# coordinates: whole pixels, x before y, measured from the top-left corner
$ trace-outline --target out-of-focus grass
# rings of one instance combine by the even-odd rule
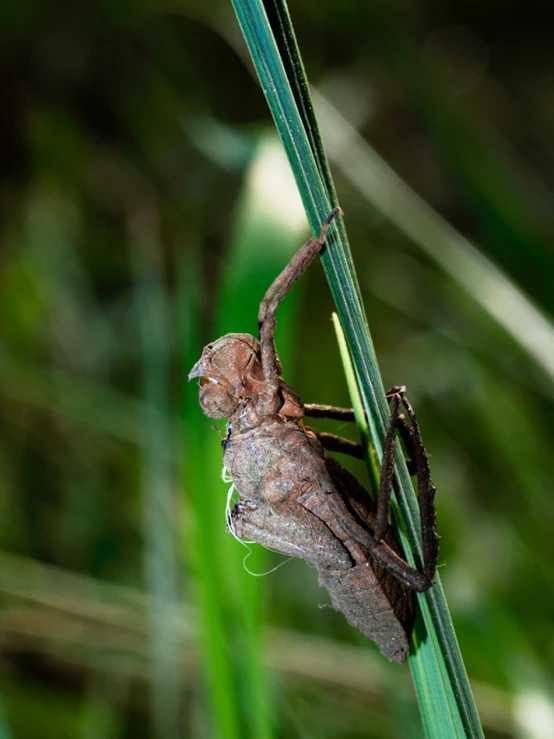
[[[148,632],[148,602],[143,591],[112,585],[2,552],[1,556],[0,587],[4,600],[4,615],[1,632],[14,644],[31,646],[45,656],[89,669],[99,682],[91,688],[108,693],[112,708],[112,726],[122,722],[120,701],[133,696],[128,691],[130,677],[146,686],[150,671],[146,639]],[[368,654],[363,641],[357,646],[334,642],[328,639],[281,629],[265,629],[264,645],[268,662],[284,680],[294,680],[298,694],[289,696],[283,708],[287,721],[296,726],[304,725],[307,710],[315,711],[319,707],[302,705],[306,698],[306,691],[324,691],[330,687],[336,695],[328,701],[339,701],[346,695],[353,711],[362,719],[369,703],[374,721],[387,727],[387,702],[391,700],[414,718],[413,695],[406,680],[390,665],[383,665],[377,653]],[[201,623],[193,608],[182,604],[173,612],[179,647],[174,656],[187,683],[194,681],[204,660],[197,635]],[[480,710],[490,730],[505,732],[510,726],[508,694],[477,683],[476,694]],[[402,715],[393,721],[391,735],[403,736]],[[90,705],[88,699],[81,714],[83,732]],[[404,733],[409,736],[415,726],[408,724]],[[17,699],[24,700],[25,692],[22,688]],[[382,693],[388,697],[383,704]]]
[[[11,739],[11,733],[7,724],[4,718],[4,714],[2,706],[1,699],[0,700],[0,739]]]
[[[429,132],[434,145],[442,151],[444,164],[451,170],[457,191],[470,205],[480,237],[486,239],[489,253],[502,259],[508,273],[515,277],[526,290],[532,290],[550,313],[554,308],[554,302],[549,283],[542,275],[548,273],[551,262],[543,247],[544,230],[548,217],[543,198],[549,195],[543,183],[520,162],[516,167],[516,152],[500,140],[494,128],[480,120],[477,111],[469,113],[447,82],[447,71],[441,68],[440,45],[431,46],[424,55],[405,32],[403,28],[379,9],[380,1],[365,7],[365,19],[371,28],[379,54],[390,64],[423,125]],[[459,41],[467,55],[467,61],[486,63],[485,59],[478,59],[482,42],[470,28],[451,29],[451,45],[455,48],[454,31],[459,30]],[[533,262],[534,269],[529,269],[529,260]],[[484,48],[481,52],[485,57],[488,52]],[[450,53],[447,44],[443,52]],[[462,51],[460,62],[465,62]]]
[[[450,279],[475,300],[536,362],[545,373],[547,381],[540,389],[550,395],[554,378],[554,328],[549,317],[536,307],[513,281],[434,211],[406,185],[325,98],[318,94],[315,97],[324,137],[328,144],[331,159],[372,207],[377,209],[443,269]]]

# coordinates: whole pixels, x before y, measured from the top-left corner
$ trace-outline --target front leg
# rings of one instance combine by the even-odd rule
[[[355,458],[363,460],[364,456],[363,449],[361,445],[350,440],[331,433],[321,432],[309,426],[304,426],[307,433],[316,437],[324,448],[329,451],[346,454]]]
[[[304,406],[305,417],[320,418],[349,422],[355,422],[355,411],[351,408],[345,408],[327,405],[315,404],[310,404],[306,403]]]
[[[333,209],[323,224],[317,240],[312,238],[301,247],[278,277],[273,282],[260,305],[258,320],[261,348],[261,355],[264,378],[269,393],[277,393],[280,382],[280,369],[275,346],[274,336],[276,323],[275,314],[282,301],[299,278],[307,269],[322,249],[325,241],[327,231],[333,219],[342,211],[338,207]]]

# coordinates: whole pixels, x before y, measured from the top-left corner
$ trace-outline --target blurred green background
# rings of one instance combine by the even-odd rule
[[[257,305],[270,282],[308,235],[306,222],[229,3],[218,0],[175,3],[7,1],[0,10],[0,738],[353,737],[421,737],[421,730],[408,668],[390,665],[330,607],[313,569],[296,560],[261,579],[243,568],[246,551],[225,533],[226,484],[222,482],[220,441],[197,404],[197,388],[185,380],[203,345],[225,332],[255,332]],[[307,2],[289,5],[329,152],[385,384],[407,384],[431,456],[442,542],[441,575],[487,737],[554,737],[553,555],[554,307],[554,42],[545,14],[548,2]],[[322,271],[316,264],[282,306],[277,339],[286,378],[308,402],[349,403],[330,319],[332,306]],[[269,571],[284,558],[255,548],[245,566],[257,575]],[[323,428],[356,438],[353,430],[328,423]]]

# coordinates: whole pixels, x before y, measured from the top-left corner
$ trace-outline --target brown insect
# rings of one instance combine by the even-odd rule
[[[361,458],[361,446],[331,434],[320,433],[303,423],[306,416],[354,420],[353,410],[305,404],[283,380],[274,340],[276,310],[290,289],[322,249],[328,227],[340,210],[336,207],[326,219],[318,239],[307,241],[269,288],[258,310],[259,340],[248,334],[229,334],[206,346],[188,378],[200,378],[200,403],[207,416],[218,419],[227,418],[227,435],[223,441],[224,463],[240,495],[227,524],[235,534],[316,565],[319,573],[319,584],[328,590],[334,609],[343,612],[349,622],[377,644],[382,653],[392,661],[401,662],[407,657],[415,610],[414,591],[421,592],[432,586],[438,556],[433,487],[417,419],[402,387],[393,387],[387,395],[391,408],[391,424],[385,438],[377,505],[355,478],[324,450],[341,451]],[[388,520],[394,475],[394,439],[397,429],[410,456],[411,471],[417,475],[425,572],[413,568],[406,562]],[[403,406],[412,425],[408,424],[401,410]]]

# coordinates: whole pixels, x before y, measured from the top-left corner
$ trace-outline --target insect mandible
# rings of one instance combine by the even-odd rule
[[[435,531],[434,487],[431,481],[427,455],[421,439],[420,426],[402,387],[394,387],[386,394],[391,408],[391,422],[384,441],[379,494],[376,504],[353,475],[342,467],[326,450],[338,451],[361,457],[361,446],[336,436],[319,432],[305,424],[306,417],[325,417],[349,421],[354,419],[353,410],[306,404],[282,378],[275,343],[276,311],[287,293],[324,247],[327,228],[341,210],[335,207],[324,223],[318,238],[308,240],[272,284],[261,303],[258,316],[259,340],[250,334],[229,334],[206,346],[188,378],[199,378],[201,407],[207,416],[217,419],[227,418],[226,436],[222,442],[224,463],[239,494],[227,525],[238,535],[317,566],[320,585],[328,590],[334,610],[343,612],[349,622],[376,643],[382,653],[392,661],[403,662],[409,652],[409,640],[415,615],[415,592],[423,592],[432,586],[437,563],[439,538]],[[410,456],[409,470],[417,475],[424,563],[423,573],[406,563],[389,521],[391,491],[394,480],[395,431],[399,433]]]

